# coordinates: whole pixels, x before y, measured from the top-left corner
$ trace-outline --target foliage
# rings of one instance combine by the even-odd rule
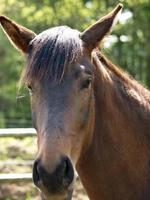
[[[13,19],[19,23],[31,29],[35,32],[38,33],[50,27],[60,25],[67,25],[82,31],[98,19],[105,13],[113,8],[119,1],[113,0],[78,0],[74,1],[70,0],[42,0],[38,1],[34,0],[0,0],[0,13],[5,15]],[[109,44],[109,48],[103,50],[113,61],[113,62],[122,67],[148,87],[150,86],[150,58],[149,54],[150,50],[150,36],[149,32],[150,20],[150,4],[149,0],[123,0],[124,7],[124,11],[133,15],[129,19],[124,22],[120,22],[115,28],[113,34],[116,39],[113,43]],[[18,95],[17,84],[21,71],[25,64],[24,59],[10,44],[4,35],[3,31],[0,28],[0,87],[1,85],[0,94],[0,127],[24,127],[31,126],[30,119],[30,108],[28,100],[28,94],[26,90],[27,89],[21,90]],[[23,98],[16,98],[20,96],[26,96]]]

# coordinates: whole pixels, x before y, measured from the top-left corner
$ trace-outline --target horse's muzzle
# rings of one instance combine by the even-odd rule
[[[36,186],[45,191],[50,195],[55,195],[60,194],[66,192],[68,192],[70,186],[74,179],[74,172],[72,164],[68,157],[62,157],[60,162],[59,163],[57,167],[56,165],[55,171],[52,173],[51,174],[46,171],[42,165],[42,163],[40,160],[36,160],[34,163],[33,168],[33,180]]]

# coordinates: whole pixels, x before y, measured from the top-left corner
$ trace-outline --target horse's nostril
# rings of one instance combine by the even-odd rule
[[[63,171],[64,169],[63,174],[63,183],[64,187],[69,186],[72,182],[74,177],[74,173],[72,165],[69,159],[68,158],[64,158],[62,162],[64,162],[64,167]]]
[[[39,160],[35,160],[34,164],[33,165],[33,181],[35,185],[39,185],[38,184],[40,180],[40,176],[38,168],[39,166]]]

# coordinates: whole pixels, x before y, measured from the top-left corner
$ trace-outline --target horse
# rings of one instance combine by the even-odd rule
[[[21,76],[21,82],[26,85],[30,94],[31,110],[33,125],[37,132],[37,140],[38,152],[33,167],[33,180],[35,184],[41,191],[45,199],[50,200],[71,199],[71,194],[73,190],[76,177],[76,170],[88,195],[89,199],[94,200],[150,200],[150,92],[129,75],[111,62],[99,49],[99,45],[103,39],[110,31],[123,6],[119,3],[112,11],[82,32],[70,28],[66,26],[54,27],[44,31],[37,35],[32,31],[18,24],[5,16],[0,16],[0,22],[10,41],[14,44],[17,49],[21,50],[27,59],[26,65]]]

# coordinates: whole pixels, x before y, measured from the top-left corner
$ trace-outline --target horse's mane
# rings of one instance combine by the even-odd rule
[[[124,87],[125,89],[134,90],[136,92],[146,100],[150,105],[150,91],[147,89],[141,84],[133,78],[126,72],[125,72],[120,68],[118,67],[114,64],[105,56],[98,50],[96,50],[96,56],[97,58],[105,68],[109,75],[113,74],[114,76],[118,78]],[[96,61],[95,63],[97,63]]]
[[[21,80],[26,83],[29,83],[35,80],[50,79],[58,82],[63,78],[66,67],[76,62],[78,58],[81,54],[81,42],[79,36],[79,32],[70,28],[66,26],[59,26],[61,27],[57,27],[49,29],[36,36],[30,43],[29,46],[29,50],[27,62],[27,65],[22,75]]]

